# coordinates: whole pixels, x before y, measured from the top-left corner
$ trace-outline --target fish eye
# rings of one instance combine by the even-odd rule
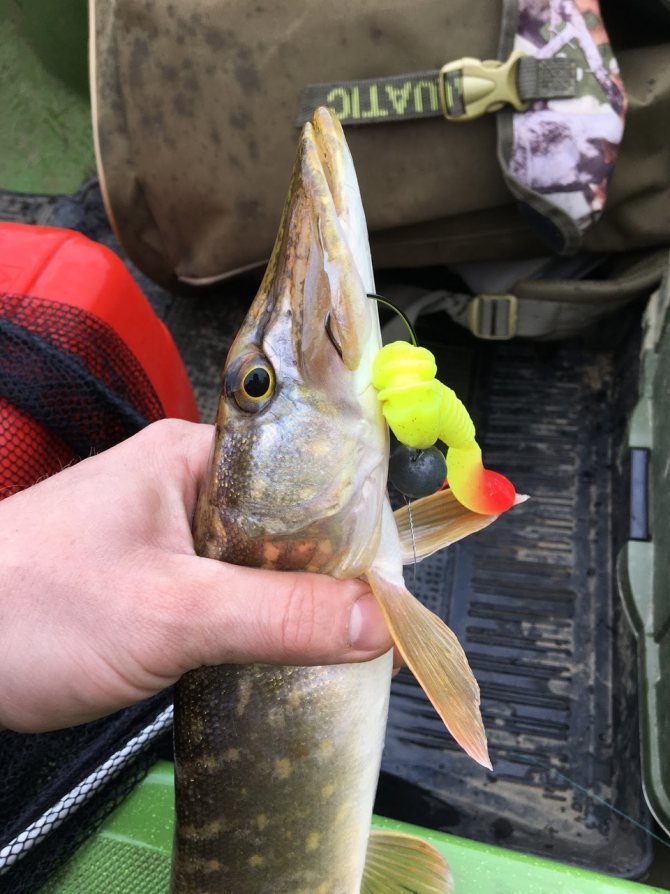
[[[247,398],[253,400],[264,400],[270,395],[273,389],[273,376],[268,368],[261,366],[256,366],[247,372],[242,382],[241,389]]]
[[[247,412],[255,412],[261,409],[272,396],[275,389],[275,377],[271,365],[255,359],[240,371],[237,386],[232,391],[233,397],[239,408]]]

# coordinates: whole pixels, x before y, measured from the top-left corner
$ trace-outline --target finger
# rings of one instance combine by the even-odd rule
[[[177,486],[188,514],[192,515],[199,490],[209,468],[215,426],[176,419],[163,419],[153,423],[131,438],[111,449],[120,455],[121,451],[142,459],[143,463],[150,463],[155,477],[162,482],[164,487]]]
[[[170,625],[181,646],[185,669],[205,664],[260,662],[287,665],[313,665],[368,660],[388,650],[392,644],[385,622],[367,585],[358,580],[338,581],[323,575],[250,569],[197,557],[181,557],[183,567],[188,569],[188,595],[181,589],[172,604]]]
[[[151,435],[155,438],[160,459],[159,470],[164,472],[164,466],[171,462],[175,462],[181,465],[182,475],[176,475],[176,479],[183,481],[186,491],[186,504],[194,508],[198,490],[207,473],[211,459],[211,453],[214,435],[214,425],[193,423],[175,419],[165,419],[154,424],[144,431],[153,430]]]

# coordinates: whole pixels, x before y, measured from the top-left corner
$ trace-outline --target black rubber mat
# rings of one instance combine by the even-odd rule
[[[448,622],[462,640],[480,684],[494,772],[483,771],[458,750],[409,674],[403,671],[393,684],[389,728],[377,803],[379,813],[477,839],[633,878],[644,873],[651,855],[648,836],[622,815],[649,827],[650,823],[641,792],[635,651],[615,593],[613,562],[620,530],[625,528],[623,491],[615,463],[629,404],[635,397],[635,363],[629,363],[619,335],[602,341],[609,347],[578,343],[541,344],[476,342],[441,318],[426,322],[421,341],[439,354],[442,379],[455,388],[475,415],[486,464],[505,473],[532,499],[480,534],[407,571],[407,585]],[[203,421],[213,421],[224,357],[254,291],[255,279],[239,280],[194,296],[170,296],[129,265],[158,313],[170,327],[191,375]],[[0,194],[0,218],[76,228],[120,252],[106,222],[96,183],[90,183],[77,197],[57,199]],[[427,333],[439,332],[441,344],[429,344]]]
[[[541,344],[514,342],[495,345],[478,343],[452,350],[438,346],[444,380],[450,382],[450,367],[463,379],[466,370],[472,388],[466,405],[476,408],[479,437],[486,465],[506,473],[531,499],[479,534],[405,571],[408,585],[459,634],[479,682],[494,771],[492,775],[469,760],[450,738],[411,676],[403,670],[393,685],[388,734],[377,806],[380,813],[622,876],[640,876],[650,860],[649,838],[618,811],[647,826],[650,822],[640,787],[634,644],[621,613],[613,575],[613,514],[621,513],[615,459],[626,410],[621,404],[621,347],[606,349],[577,343]]]

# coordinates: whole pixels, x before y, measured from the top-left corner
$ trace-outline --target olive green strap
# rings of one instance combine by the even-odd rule
[[[523,279],[513,285],[507,293],[470,295],[442,290],[418,294],[408,294],[406,301],[391,292],[391,296],[414,325],[421,314],[442,311],[477,337],[487,340],[507,340],[514,337],[538,339],[555,339],[573,336],[632,300],[648,297],[660,281],[668,267],[668,252],[666,248],[628,258],[620,257],[615,261],[617,267],[606,279]],[[394,320],[384,327],[384,341],[406,338],[401,323]]]
[[[541,59],[516,53],[505,62],[483,61],[467,58],[449,63],[441,69],[369,79],[313,84],[302,91],[296,124],[300,126],[309,120],[314,109],[320,105],[331,107],[343,125],[378,124],[444,115],[452,120],[473,118],[468,109],[468,77],[481,84],[486,98],[486,107],[476,114],[500,108],[500,100],[512,101],[511,97],[493,92],[494,76],[510,66],[516,101],[522,105],[532,100],[564,98],[576,96],[576,69],[574,61],[561,57]]]
[[[321,105],[331,107],[342,124],[369,124],[438,116],[441,112],[439,96],[439,71],[427,71],[373,79],[344,81],[309,85],[302,91],[296,125],[301,126],[310,119],[314,109]]]
[[[649,297],[662,278],[668,263],[668,249],[661,249],[636,258],[619,257],[618,261],[619,269],[612,270],[608,278],[567,280],[553,279],[526,279],[515,284],[508,294],[480,294],[473,297],[465,305],[461,302],[445,302],[445,309],[452,318],[468,328],[474,335],[487,340],[506,340],[515,336],[537,339],[553,339],[569,337],[577,334],[631,301]]]

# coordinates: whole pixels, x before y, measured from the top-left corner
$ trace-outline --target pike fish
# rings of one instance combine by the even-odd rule
[[[389,435],[372,382],[372,363],[381,341],[373,278],[365,218],[351,157],[340,124],[327,109],[319,109],[303,130],[278,237],[260,289],[226,359],[210,470],[196,509],[193,538],[199,555],[248,566],[328,573],[339,578],[365,578],[376,597],[398,648],[458,743],[478,762],[490,767],[479,707],[479,689],[455,635],[407,591],[402,577],[402,562],[420,558],[493,521],[462,508],[446,491],[414,503],[411,526],[406,511],[393,514],[386,492]],[[438,894],[449,890],[449,871],[441,855],[419,839],[392,833],[369,833],[382,752],[392,670],[392,652],[365,663],[315,667],[231,666],[204,667],[188,673],[178,682],[175,701],[176,821],[172,894],[389,894],[393,891]]]

